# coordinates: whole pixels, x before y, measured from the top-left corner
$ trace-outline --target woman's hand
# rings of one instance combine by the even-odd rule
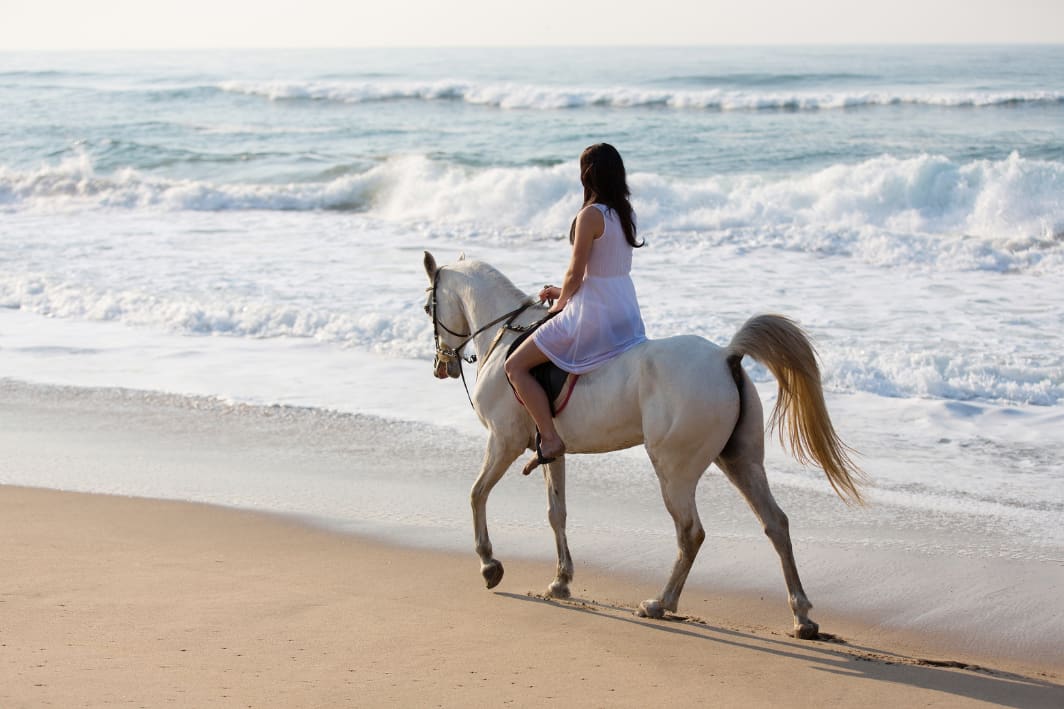
[[[556,301],[560,298],[561,292],[561,288],[551,285],[545,285],[539,293],[538,297],[541,302],[552,301]]]

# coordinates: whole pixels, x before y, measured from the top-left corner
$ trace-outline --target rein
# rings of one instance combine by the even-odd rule
[[[506,331],[524,332],[535,327],[536,323],[528,325],[514,325],[514,320],[535,304],[533,300],[527,300],[518,307],[491,321],[473,332],[464,334],[453,331],[437,318],[437,288],[443,267],[439,267],[435,272],[430,293],[430,301],[426,308],[432,318],[437,363],[457,360],[461,379],[471,406],[475,410],[464,374],[463,361],[473,365],[479,360],[476,354],[467,356],[462,354],[463,348],[479,335],[496,325],[503,324],[483,358],[484,363],[490,357]],[[453,336],[464,339],[454,348],[448,347],[440,341],[440,328]]]

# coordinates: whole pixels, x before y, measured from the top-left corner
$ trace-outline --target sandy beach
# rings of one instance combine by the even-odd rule
[[[1059,674],[1002,665],[968,666],[964,655],[925,657],[920,642],[883,644],[874,631],[842,633],[845,642],[805,642],[788,638],[765,602],[755,598],[722,598],[693,591],[685,604],[705,615],[661,621],[634,618],[630,601],[650,590],[581,568],[572,602],[547,601],[536,594],[551,568],[536,562],[511,563],[502,590],[486,591],[479,584],[471,557],[402,549],[318,530],[278,518],[202,505],[5,487],[0,494],[5,573],[0,586],[0,704],[6,707],[131,705],[136,706],[543,706],[555,703],[585,706],[971,706],[1060,707],[1064,694]]]
[[[634,617],[637,601],[655,594],[661,582],[598,567],[578,557],[573,599],[564,603],[541,597],[554,569],[545,560],[501,553],[507,575],[498,589],[484,590],[475,554],[395,546],[363,535],[345,534],[292,518],[201,504],[8,486],[0,487],[0,535],[4,573],[0,579],[0,707],[135,705],[140,706],[542,706],[555,703],[585,706],[973,706],[1058,707],[1064,704],[1061,668],[1054,654],[1015,656],[945,635],[904,632],[874,620],[824,609],[813,615],[837,641],[802,642],[791,638],[782,592],[762,595],[691,586],[681,600],[681,616],[657,622]],[[88,482],[104,468],[151,476],[205,469],[220,476],[247,466],[267,474],[277,455],[255,446],[241,420],[196,403],[177,408],[129,394],[26,387],[7,383],[0,415],[0,470],[29,469],[48,485],[48,470],[79,470]],[[323,446],[330,432],[316,419],[319,430],[298,432],[313,443],[290,453],[305,466],[343,465],[356,473],[366,467],[398,465],[383,426],[368,419],[344,429],[343,447]],[[260,440],[273,435],[257,422]],[[298,415],[283,423],[299,429]],[[438,453],[428,441],[424,455]]]

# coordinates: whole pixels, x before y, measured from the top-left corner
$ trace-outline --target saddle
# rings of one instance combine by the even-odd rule
[[[531,369],[531,373],[545,390],[553,417],[558,416],[567,405],[579,376],[578,374],[571,374],[560,368],[552,362],[548,361]],[[513,353],[545,320],[543,320],[518,336],[508,349],[506,355],[507,360]],[[520,400],[515,390],[514,395]]]

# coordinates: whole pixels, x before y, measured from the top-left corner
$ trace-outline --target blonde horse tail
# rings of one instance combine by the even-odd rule
[[[777,380],[779,387],[777,401],[769,420],[769,429],[776,428],[781,441],[802,464],[816,463],[824,470],[833,489],[847,503],[865,504],[857,485],[866,481],[864,474],[851,458],[852,450],[842,442],[834,429],[825,404],[816,353],[809,339],[797,324],[785,317],[776,315],[759,315],[748,320],[735,335],[727,348],[729,362],[735,371],[742,356],[749,355],[769,369]]]

